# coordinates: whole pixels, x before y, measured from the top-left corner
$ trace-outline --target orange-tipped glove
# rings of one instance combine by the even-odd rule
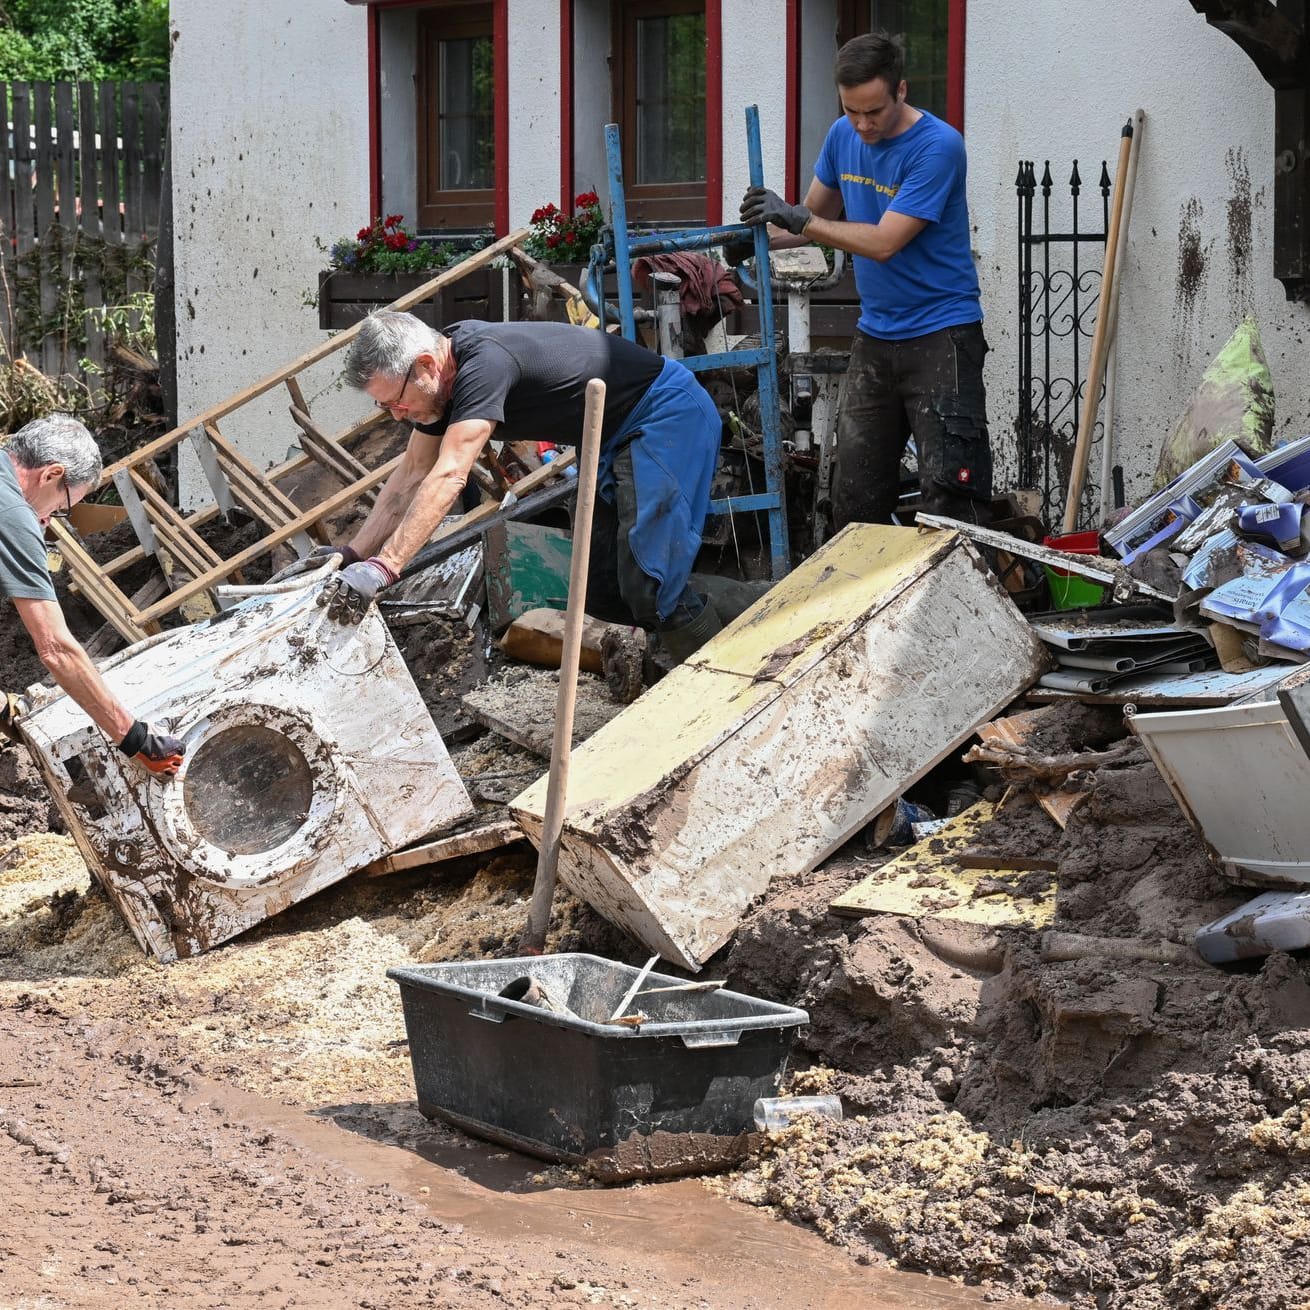
[[[131,758],[142,767],[155,775],[176,774],[185,756],[185,743],[178,737],[168,734],[154,731],[150,725],[138,719],[119,744],[120,751]]]

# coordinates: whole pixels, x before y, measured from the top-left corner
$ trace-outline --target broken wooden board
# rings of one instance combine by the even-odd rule
[[[466,694],[462,699],[463,709],[478,722],[506,739],[547,759],[551,758],[559,684],[558,672],[546,669],[524,667],[514,669]],[[585,673],[579,673],[574,712],[573,746],[579,745],[615,717],[625,707],[611,699],[604,678]]]
[[[1054,878],[1016,870],[982,870],[962,867],[958,857],[972,843],[981,827],[994,816],[997,806],[980,801],[949,821],[942,829],[873,872],[829,904],[834,914],[856,917],[881,913],[975,923],[992,927],[1012,926],[1034,929],[1045,927],[1053,917],[1057,890]],[[1040,883],[1044,876],[1047,885],[1033,895],[1007,895],[1007,884]]]
[[[920,527],[956,531],[977,543],[1023,557],[1111,587],[1116,594],[1116,599],[1136,593],[1172,603],[1173,597],[1133,577],[1116,561],[1097,556],[1081,555],[1054,549],[986,528],[948,517],[919,513],[915,517]]]
[[[694,971],[731,937],[747,907],[773,877],[811,870],[1009,703],[1049,666],[1046,650],[970,544],[957,534],[851,523],[736,620],[587,741],[572,756],[559,866],[564,885],[663,958]],[[512,812],[539,843],[547,788],[540,780],[511,802]]]
[[[437,864],[447,860],[498,849],[524,839],[524,833],[518,824],[508,820],[502,820],[398,851],[373,862],[360,871],[358,876],[373,878]]]
[[[977,736],[987,745],[996,745],[1009,749],[1023,745],[1046,710],[1046,706],[994,720],[977,728]],[[1088,793],[1045,788],[1033,788],[1033,795],[1043,809],[1063,830],[1070,816]]]

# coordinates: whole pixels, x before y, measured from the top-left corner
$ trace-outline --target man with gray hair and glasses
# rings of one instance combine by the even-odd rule
[[[595,376],[606,384],[586,610],[599,619],[637,625],[657,634],[668,658],[679,663],[718,631],[723,617],[688,581],[699,547],[722,435],[722,421],[710,397],[687,368],[625,339],[593,329],[554,323],[458,322],[440,334],[409,313],[378,311],[365,320],[346,358],[343,380],[413,427],[404,457],[344,552],[345,564],[320,598],[337,621],[357,622],[373,599],[426,543],[459,498],[475,461],[488,440],[544,440],[575,446],[582,431],[586,382]]]
[[[103,461],[92,434],[80,422],[66,415],[56,414],[28,423],[7,440],[0,438],[0,594],[13,604],[51,678],[125,754],[153,773],[176,773],[185,752],[184,742],[136,719],[108,688],[93,662],[67,627],[49,574],[43,529],[53,517],[63,517],[99,484]],[[14,693],[0,693],[0,730],[11,736],[22,705]]]

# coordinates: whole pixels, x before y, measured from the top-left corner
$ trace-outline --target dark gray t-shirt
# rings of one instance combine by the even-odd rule
[[[13,599],[56,600],[56,593],[49,574],[44,536],[35,513],[23,497],[19,487],[12,460],[6,452],[0,450],[0,595]]]
[[[556,323],[497,323],[467,320],[446,327],[457,367],[449,405],[439,422],[416,426],[419,431],[440,437],[453,422],[481,419],[497,424],[496,440],[548,440],[563,445],[575,445],[581,435],[587,382],[595,376],[607,383],[602,443],[612,436],[659,375],[665,363],[663,357],[621,337],[588,328]]]

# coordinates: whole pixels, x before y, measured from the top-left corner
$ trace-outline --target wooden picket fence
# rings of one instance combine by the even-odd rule
[[[105,332],[85,310],[126,304],[132,294],[151,290],[159,225],[166,127],[166,87],[158,83],[0,82],[0,105],[6,127],[0,171],[0,331],[9,359],[23,354],[47,375],[79,374],[81,359],[105,363]]]

